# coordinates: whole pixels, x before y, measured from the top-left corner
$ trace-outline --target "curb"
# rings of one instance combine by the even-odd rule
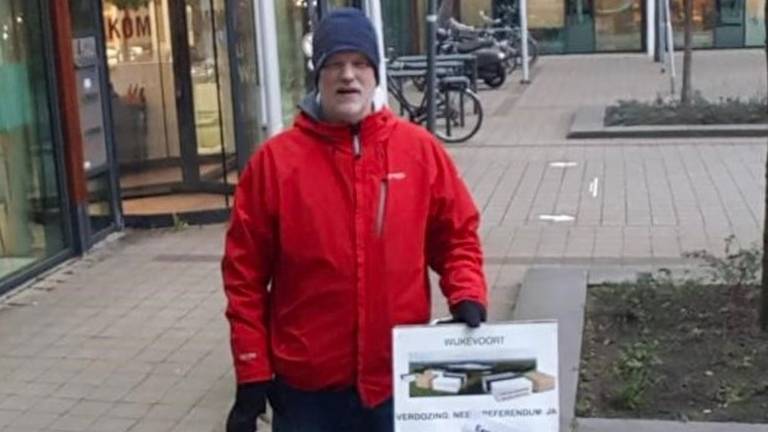
[[[638,126],[604,126],[603,122],[606,106],[590,106],[579,108],[576,112],[567,135],[567,139],[600,139],[623,138],[684,138],[741,137],[768,137],[768,124],[728,124],[706,125],[660,125]]]
[[[579,432],[608,432],[621,431],[644,432],[764,432],[768,431],[768,425],[762,424],[734,423],[694,422],[651,420],[620,419],[578,418],[576,422],[576,430]]]

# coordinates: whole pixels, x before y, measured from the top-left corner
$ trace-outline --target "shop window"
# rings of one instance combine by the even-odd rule
[[[715,0],[693,0],[693,11],[692,22],[693,30],[692,39],[693,47],[698,48],[708,48],[714,46],[714,31],[717,17]],[[684,0],[671,0],[670,5],[675,47],[682,50],[684,43]]]
[[[595,47],[597,51],[636,51],[642,49],[642,31],[643,21],[642,0],[595,0]]]
[[[746,46],[765,46],[765,31],[764,12],[765,0],[746,0],[746,21],[745,42]]]
[[[291,0],[276,0],[275,5],[281,80],[282,104],[284,123],[291,124],[296,111],[296,106],[312,85],[311,78],[307,68],[307,60],[301,48],[301,42],[304,35],[310,32],[310,18],[307,3]]]
[[[179,167],[166,166],[163,175],[155,171],[153,180],[142,175],[148,161],[160,161],[178,158],[180,154],[170,31],[168,20],[169,13],[167,0],[148,1],[143,7],[121,9],[109,0],[103,3],[104,27],[107,61],[110,71],[110,84],[113,112],[113,126],[116,144],[116,155],[122,169],[121,187],[129,187],[148,183],[180,180],[181,174]]]
[[[0,279],[63,250],[65,246],[62,203],[59,193],[59,175],[56,168],[56,153],[58,149],[54,147],[48,95],[51,90],[48,85],[40,28],[44,25],[37,3],[24,0],[0,0],[0,184]]]
[[[528,3],[528,21],[529,31],[539,42],[540,51],[548,53],[559,53],[564,51],[566,4],[565,0],[536,0]]]

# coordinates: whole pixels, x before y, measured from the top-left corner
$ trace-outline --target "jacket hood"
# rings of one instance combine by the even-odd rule
[[[367,116],[357,125],[352,126],[327,123],[323,119],[322,110],[316,92],[310,92],[298,105],[300,112],[296,117],[293,125],[298,129],[330,144],[337,145],[342,149],[351,151],[348,142],[354,133],[358,133],[364,145],[384,142],[391,134],[396,124],[396,117],[388,108],[383,107]]]

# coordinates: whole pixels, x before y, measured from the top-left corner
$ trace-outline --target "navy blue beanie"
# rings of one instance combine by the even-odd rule
[[[313,35],[313,42],[312,61],[316,71],[316,80],[326,60],[336,53],[344,51],[352,51],[359,52],[366,56],[374,69],[377,84],[379,80],[378,68],[380,61],[376,32],[371,22],[361,10],[353,8],[339,8],[332,10],[322,19]]]

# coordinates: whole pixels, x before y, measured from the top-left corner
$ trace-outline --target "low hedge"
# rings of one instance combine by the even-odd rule
[[[710,101],[697,94],[692,99],[691,103],[687,105],[682,104],[679,100],[665,100],[659,97],[654,101],[621,100],[615,105],[607,107],[604,120],[605,126],[665,125],[687,124],[698,125],[721,124],[751,124],[768,123],[768,100],[765,96],[755,97],[745,100],[738,98],[721,98],[716,101]]]

